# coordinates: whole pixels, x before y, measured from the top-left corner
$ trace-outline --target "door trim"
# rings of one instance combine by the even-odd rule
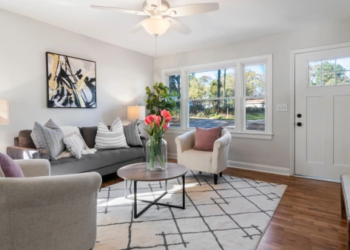
[[[292,50],[290,53],[290,175],[293,176],[295,175],[295,114],[295,59],[296,55],[306,53],[321,51],[325,50],[342,48],[346,47],[350,47],[350,42],[345,43],[335,44],[329,45],[309,48],[296,50]]]

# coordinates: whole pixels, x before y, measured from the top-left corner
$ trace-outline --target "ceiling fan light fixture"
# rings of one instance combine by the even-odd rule
[[[142,22],[142,25],[145,29],[150,35],[159,36],[160,36],[166,32],[170,26],[170,22],[161,17],[152,17]]]

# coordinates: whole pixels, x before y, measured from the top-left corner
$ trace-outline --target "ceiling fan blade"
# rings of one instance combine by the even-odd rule
[[[174,17],[183,16],[193,15],[198,14],[215,11],[219,9],[219,4],[217,3],[206,3],[202,4],[196,4],[183,6],[171,8],[167,10],[166,15]]]
[[[106,10],[118,12],[131,14],[142,15],[146,16],[147,14],[142,11],[132,10],[124,9],[115,7],[101,6],[91,5],[90,7],[94,9]]]
[[[131,33],[135,33],[142,29],[143,29],[143,28],[142,24],[144,20],[140,22],[132,28]]]
[[[187,26],[180,22],[172,18],[166,18],[170,23],[170,28],[180,33],[187,35],[191,33],[192,32]]]

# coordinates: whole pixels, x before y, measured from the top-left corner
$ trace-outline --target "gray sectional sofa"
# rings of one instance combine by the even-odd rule
[[[80,160],[73,157],[60,159],[51,161],[51,175],[59,175],[80,173],[93,171],[105,175],[117,172],[118,169],[126,165],[145,161],[145,152],[146,138],[141,136],[141,140],[144,146],[132,147],[125,149],[102,150],[90,155],[84,155]],[[14,159],[40,159],[40,152],[36,148],[30,136],[31,130],[23,130],[19,132],[19,136],[14,139],[14,147],[7,147],[7,154]],[[95,139],[97,131],[97,127],[84,127],[79,128],[82,136],[89,148],[94,148],[95,144]]]

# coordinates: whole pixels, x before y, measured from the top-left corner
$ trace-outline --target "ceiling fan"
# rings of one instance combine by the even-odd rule
[[[132,34],[142,29],[142,26],[150,34],[155,36],[159,36],[165,33],[169,28],[183,34],[190,34],[192,31],[186,26],[173,17],[177,17],[193,15],[219,10],[219,3],[211,3],[195,4],[177,7],[170,7],[169,3],[165,0],[146,0],[143,5],[143,10],[131,10],[114,7],[102,6],[91,5],[90,7],[95,9],[106,10],[138,15],[143,16],[148,16],[150,17],[142,21],[138,24],[132,29]]]

